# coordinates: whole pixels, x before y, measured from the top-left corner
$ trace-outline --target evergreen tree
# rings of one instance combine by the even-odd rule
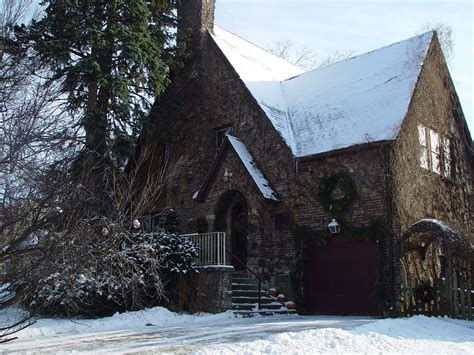
[[[79,118],[77,123],[84,133],[84,147],[80,167],[91,174],[95,167],[96,178],[101,178],[103,163],[111,157],[120,165],[133,149],[133,141],[140,131],[154,98],[165,89],[168,81],[168,62],[173,54],[174,27],[176,19],[173,13],[174,1],[170,0],[43,0],[41,4],[45,9],[45,16],[17,29],[17,39],[29,50],[25,53],[39,57],[43,65],[50,69],[53,80],[61,83],[63,92],[67,97],[67,108]]]

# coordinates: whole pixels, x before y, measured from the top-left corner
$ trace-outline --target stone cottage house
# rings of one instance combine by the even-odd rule
[[[182,68],[172,73],[172,83],[152,110],[154,129],[149,132],[142,145],[153,147],[155,154],[146,173],[151,175],[166,171],[166,189],[149,216],[167,206],[172,206],[180,217],[182,229],[187,232],[226,232],[228,262],[237,270],[259,270],[266,282],[301,302],[309,313],[342,314],[379,314],[399,307],[403,277],[400,256],[404,234],[421,220],[443,229],[445,225],[467,238],[474,238],[473,203],[473,151],[472,140],[436,35],[430,32],[314,70],[306,72],[236,35],[214,25],[215,0],[182,1],[179,10],[180,30],[187,29],[190,55]],[[332,234],[328,226],[334,219],[337,232]]]

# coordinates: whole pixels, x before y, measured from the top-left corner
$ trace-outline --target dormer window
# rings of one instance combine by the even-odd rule
[[[216,151],[220,148],[223,143],[225,139],[226,134],[230,134],[231,135],[233,134],[233,130],[232,126],[227,126],[227,127],[216,129],[215,133],[216,145]]]
[[[446,137],[442,137],[435,131],[422,125],[418,125],[418,134],[420,146],[420,166],[435,173],[448,178],[453,178],[452,157],[452,144],[450,139]]]

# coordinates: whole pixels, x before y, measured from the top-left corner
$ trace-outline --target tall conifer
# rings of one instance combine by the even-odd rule
[[[44,0],[41,4],[45,10],[45,15],[28,26],[24,26],[17,31],[17,35],[29,49],[29,53],[38,57],[51,71],[53,80],[61,82],[63,92],[67,98],[67,108],[80,117],[78,124],[85,136],[81,167],[91,172],[93,167],[100,175],[102,163],[112,158],[120,164],[133,148],[133,139],[139,132],[155,97],[166,88],[168,77],[168,61],[171,57],[173,50],[175,16],[173,0]]]

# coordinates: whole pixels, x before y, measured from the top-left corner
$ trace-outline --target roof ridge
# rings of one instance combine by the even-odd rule
[[[294,77],[283,80],[284,81],[288,81],[305,74],[317,71],[322,69],[327,68],[346,62],[372,54],[386,49],[392,47],[402,44],[402,43],[411,41],[416,39],[421,38],[429,34],[433,37],[435,30],[431,30],[426,32],[392,43],[388,45],[371,50],[370,51],[361,53],[335,62],[327,65],[323,65],[313,69],[309,70]],[[432,37],[429,42],[431,44]]]

